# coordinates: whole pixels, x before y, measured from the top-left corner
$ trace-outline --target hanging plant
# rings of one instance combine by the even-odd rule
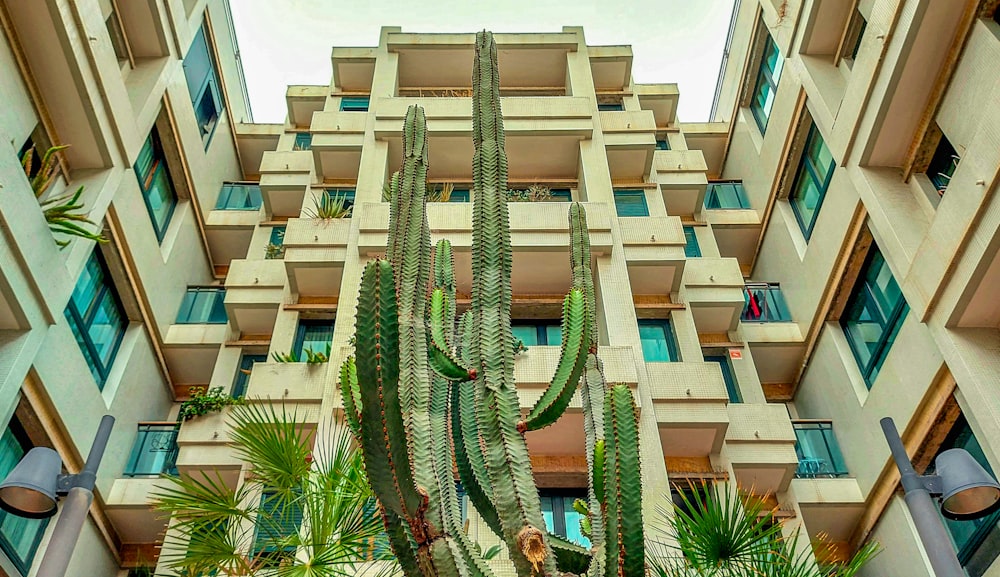
[[[190,398],[181,404],[179,416],[185,421],[211,413],[219,412],[227,406],[243,404],[243,397],[233,397],[224,393],[222,387],[215,387],[207,390],[202,387],[192,388]]]
[[[74,192],[70,192],[42,201],[41,198],[55,180],[57,161],[56,153],[69,147],[65,145],[47,149],[40,162],[40,167],[35,175],[31,176],[31,167],[35,151],[34,147],[30,148],[21,159],[21,164],[50,229],[54,235],[76,236],[104,244],[109,240],[100,233],[88,230],[82,225],[88,225],[100,228],[98,224],[89,219],[83,211],[85,205],[79,201],[85,187],[81,186]],[[62,249],[69,245],[70,241],[56,237],[55,242]]]

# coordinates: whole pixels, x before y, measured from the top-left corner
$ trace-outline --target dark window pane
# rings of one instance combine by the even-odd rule
[[[366,96],[362,97],[342,97],[340,107],[340,111],[364,112],[368,111],[370,99]]]
[[[0,511],[0,547],[21,573],[27,575],[49,519],[28,519]],[[27,451],[31,448],[26,439],[21,439],[12,429],[14,422],[0,435],[0,478],[4,478],[10,473]]]

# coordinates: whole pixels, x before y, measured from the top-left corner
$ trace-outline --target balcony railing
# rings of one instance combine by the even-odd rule
[[[709,184],[706,193],[704,205],[706,209],[750,209],[751,207],[748,198],[741,182],[715,182]]]
[[[176,320],[176,324],[224,324],[229,321],[224,307],[225,289],[213,287],[189,287],[184,297]]]
[[[216,208],[218,210],[259,210],[262,205],[262,199],[260,187],[256,184],[224,184],[221,189]]]
[[[757,322],[761,323],[778,322],[792,322],[791,316],[778,284],[766,283],[747,283],[744,289],[745,306],[740,319],[745,322]]]
[[[796,473],[797,478],[829,478],[842,477],[849,474],[834,433],[832,422],[828,421],[792,421],[796,436],[796,443],[795,448],[799,463]]]
[[[176,462],[178,452],[177,437],[180,425],[176,423],[138,423],[138,434],[123,475],[127,477],[150,476],[157,476],[161,474],[177,475]]]

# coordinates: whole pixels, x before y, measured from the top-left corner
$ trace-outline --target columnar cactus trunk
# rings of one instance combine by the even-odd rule
[[[362,448],[368,477],[379,501],[391,544],[406,576],[489,576],[493,575],[462,531],[453,472],[456,468],[471,501],[489,527],[503,538],[518,576],[560,576],[560,568],[595,576],[639,575],[642,571],[642,539],[636,414],[630,391],[624,385],[606,386],[597,354],[596,319],[588,230],[583,205],[573,204],[570,210],[573,288],[564,301],[561,354],[552,382],[531,411],[522,415],[514,381],[515,344],[510,327],[512,254],[507,206],[507,165],[500,98],[496,47],[490,32],[478,33],[473,81],[474,194],[471,303],[455,334],[456,297],[451,244],[441,240],[432,253],[426,213],[427,132],[423,109],[414,105],[408,110],[403,132],[404,168],[391,179],[390,229],[386,260],[376,259],[367,265],[361,281],[356,330],[356,358],[346,360],[340,375],[346,417]],[[589,498],[594,547],[591,552],[546,533],[524,434],[552,424],[564,413],[584,373],[586,377],[583,393],[591,487]]]

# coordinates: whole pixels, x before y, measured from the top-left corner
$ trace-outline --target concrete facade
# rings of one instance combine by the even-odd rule
[[[1000,164],[1000,32],[994,0],[744,0],[738,2],[711,122],[679,123],[676,84],[635,85],[629,46],[588,46],[581,28],[538,34],[497,34],[511,189],[542,185],[586,204],[594,255],[602,356],[608,380],[632,385],[640,408],[645,513],[651,519],[675,486],[707,479],[769,496],[790,532],[801,529],[842,556],[872,537],[885,546],[866,576],[931,575],[900,495],[877,420],[892,415],[921,468],[947,444],[975,438],[985,461],[1000,471],[1000,308],[994,292],[1000,221],[994,197]],[[416,34],[383,27],[376,47],[334,47],[330,85],[287,87],[288,118],[284,124],[252,124],[226,0],[172,0],[135,4],[118,0],[0,0],[0,132],[11,149],[1,153],[0,412],[23,443],[56,447],[70,472],[79,468],[103,412],[119,419],[98,480],[97,499],[73,560],[72,574],[108,576],[155,564],[168,524],[148,508],[159,470],[137,462],[165,451],[181,473],[215,472],[236,485],[245,467],[228,449],[226,411],[174,425],[181,403],[196,388],[244,389],[251,402],[285,402],[307,426],[324,427],[340,408],[336,369],[349,352],[363,264],[384,252],[389,218],[382,185],[400,163],[401,125],[408,105],[421,104],[428,115],[431,183],[454,185],[453,201],[428,204],[431,233],[455,246],[459,293],[470,293],[471,203],[454,202],[471,183],[471,86],[474,34]],[[567,202],[511,203],[514,321],[546,333],[569,286]],[[103,246],[77,239],[58,251],[17,159],[28,138],[39,146],[68,143],[51,195],[83,185],[86,210],[111,241]],[[124,317],[111,365],[97,383],[65,311],[96,249]],[[586,485],[582,418],[577,400],[553,428],[527,436],[538,485],[550,495],[569,495]],[[902,305],[871,364],[860,361],[851,313],[876,251],[885,259],[878,286],[898,286]],[[154,127],[177,202],[159,229],[147,180],[139,181],[145,143]],[[531,408],[555,368],[559,347],[541,343],[518,356],[516,376],[524,409]],[[961,543],[970,575],[1000,575],[1000,531],[986,526]],[[305,326],[331,327],[329,364],[279,363],[269,357],[302,347]],[[819,203],[800,203],[803,163],[821,137],[829,162]],[[193,54],[204,33],[215,72],[216,116],[206,115]],[[0,574],[31,575],[46,547],[51,522],[20,565],[0,534]],[[315,194],[354,193],[350,219],[311,219]],[[753,110],[764,59],[773,85],[765,127]],[[943,141],[955,152],[943,195],[935,167]],[[469,534],[485,548],[497,541],[472,513]]]

